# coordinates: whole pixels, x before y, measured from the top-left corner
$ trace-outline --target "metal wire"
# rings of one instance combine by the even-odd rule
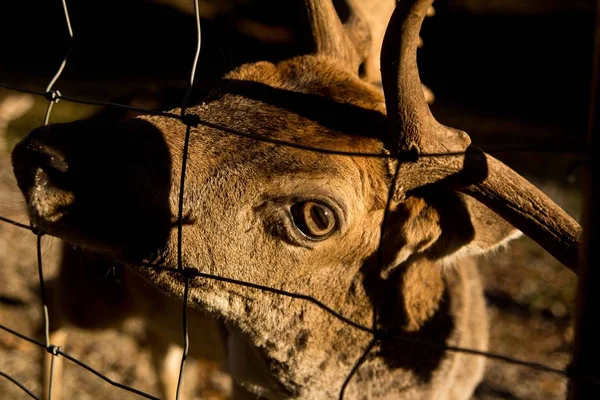
[[[186,128],[183,148],[182,153],[182,158],[180,182],[180,187],[178,203],[177,243],[177,263],[179,270],[183,271],[183,257],[182,253],[183,231],[183,211],[184,193],[186,173],[187,161],[191,129],[191,125],[187,125]]]
[[[178,207],[178,238],[177,247],[178,267],[180,271],[184,271],[182,250],[183,234],[183,210],[185,186],[186,171],[190,137],[192,120],[188,118],[182,120],[186,122],[186,128],[182,152],[182,156],[179,198]],[[187,320],[187,314],[190,278],[188,275],[185,281],[182,322],[184,347],[180,367],[176,392],[176,400],[180,399],[184,370],[189,349],[189,338]],[[194,13],[196,22],[197,34],[197,44],[190,75],[189,84],[184,96],[181,108],[181,117],[185,118],[189,99],[193,88],[197,66],[201,48],[201,29],[199,11],[198,0],[194,0]]]
[[[63,71],[66,65],[67,60],[72,50],[73,37],[73,32],[70,21],[69,14],[66,2],[66,0],[62,0],[62,5],[64,13],[70,41],[69,40],[70,45],[65,56],[64,57],[57,71],[51,80],[46,88],[46,93],[50,93],[52,90],[54,85],[59,78]]]
[[[271,138],[252,132],[245,132],[222,125],[204,120],[193,114],[194,124],[200,125],[233,135],[271,144],[328,155],[363,158],[395,159],[402,161],[416,157],[420,158],[443,157],[455,157],[467,155],[467,151],[438,153],[420,153],[416,155],[412,153],[400,152],[394,154],[344,151],[333,149],[322,148]],[[587,160],[585,149],[578,147],[574,147],[572,142],[565,142],[552,145],[497,145],[481,147],[482,151],[489,154],[514,153],[518,152],[529,153],[539,153],[570,154],[581,157],[583,161]],[[184,116],[176,113],[142,108],[111,102],[89,100],[63,95],[57,92],[56,99],[87,105],[118,108],[138,113],[165,117],[184,121],[189,114]],[[19,92],[28,93],[33,95],[46,96],[46,93],[17,87],[0,82],[0,87]]]
[[[373,338],[369,343],[361,355],[355,363],[349,373],[341,387],[339,395],[339,400],[343,400],[345,393],[346,389],[352,378],[360,367],[364,362],[371,351],[377,342],[377,339]]]
[[[55,358],[59,353],[59,348],[51,344],[50,339],[50,323],[45,293],[42,256],[42,247],[41,240],[44,233],[31,223],[31,230],[37,237],[36,243],[38,272],[40,288],[41,307],[43,315],[43,319],[46,349],[51,356],[51,363],[49,375],[48,390],[49,400],[51,400],[53,388]],[[45,95],[48,100],[48,104],[45,115],[43,126],[48,125],[54,104],[58,101],[59,92],[54,89],[54,85],[60,77],[65,67],[73,45],[73,32],[70,21],[66,0],[62,0],[62,5],[69,36],[69,47],[57,71],[50,81],[47,86]]]
[[[55,361],[56,358],[54,353],[52,353],[50,369],[50,377],[53,377],[54,375]],[[52,400],[53,394],[53,379],[50,379],[49,383],[48,394],[49,399],[47,400]]]
[[[183,315],[182,319],[183,325],[183,329],[184,351],[183,351],[178,379],[176,395],[176,399],[178,400],[180,396],[184,370],[187,358],[189,346],[189,340],[187,318],[187,312],[189,297],[189,285],[190,277],[186,277],[184,290],[183,309]]]
[[[339,320],[359,330],[370,333],[375,333],[372,329],[354,321],[344,316],[313,297],[303,294],[295,293],[254,283],[201,272],[196,270],[189,269],[185,272],[189,274],[192,273],[196,277],[209,279],[255,289],[265,292],[272,293],[292,298],[304,300],[313,304],[327,312]],[[149,263],[141,263],[139,266],[151,268],[156,271],[161,271],[181,274],[180,269],[167,267]]]
[[[16,226],[23,229],[31,230],[31,227],[22,223],[18,222],[8,218],[1,216],[0,217],[0,221]]]
[[[380,235],[377,253],[377,264],[379,267],[379,271],[383,271],[384,262],[383,257],[383,243],[391,206],[391,202],[396,189],[398,176],[401,164],[397,163],[388,191],[388,193],[380,228]],[[373,310],[372,331],[377,332],[377,320],[378,308],[377,310],[378,301],[377,292],[374,293]]]
[[[41,400],[36,396],[27,388],[17,380],[9,375],[1,371],[0,372],[0,376],[1,376],[12,382],[12,383],[16,385],[31,397],[37,400]]]
[[[40,288],[40,293],[41,305],[43,314],[44,332],[45,345],[46,349],[51,355],[51,361],[48,386],[48,392],[49,400],[52,400],[55,359],[57,353],[55,348],[50,341],[50,323],[45,293],[45,283],[43,272],[42,251],[41,240],[44,233],[38,232],[32,227],[32,232],[36,233],[36,245],[37,257],[38,273]]]
[[[54,354],[59,355],[87,370],[113,386],[117,387],[149,399],[155,400],[159,400],[158,398],[139,390],[112,380],[100,372],[67,353],[66,353],[56,346],[50,346],[50,349],[43,343],[31,338],[0,323],[0,329],[5,331],[23,340],[50,351]]]
[[[40,285],[40,292],[41,306],[43,311],[44,321],[44,335],[45,343],[46,347],[50,346],[49,329],[49,322],[48,311],[46,303],[45,289],[43,271],[43,267],[41,251],[41,242],[42,234],[38,232],[36,239],[37,262],[38,268],[38,273]]]
[[[195,18],[197,30],[197,46],[190,75],[189,86],[184,95],[180,114],[134,107],[122,104],[80,99],[62,95],[53,87],[62,73],[72,49],[73,34],[66,1],[62,0],[62,4],[71,44],[57,71],[46,88],[45,92],[23,89],[0,83],[0,87],[34,95],[45,96],[49,101],[44,120],[44,126],[49,123],[54,103],[61,100],[90,105],[121,108],[138,113],[177,119],[185,123],[186,128],[182,153],[181,173],[178,212],[178,242],[177,269],[148,263],[141,265],[154,270],[180,274],[185,278],[182,321],[184,349],[181,361],[177,387],[176,399],[180,398],[184,370],[189,348],[187,314],[190,280],[198,278],[214,280],[309,302],[346,324],[358,330],[372,334],[372,339],[354,364],[340,389],[339,398],[343,399],[347,387],[355,374],[378,342],[392,340],[421,345],[442,350],[480,356],[559,375],[574,379],[584,379],[600,385],[594,378],[574,375],[571,371],[552,368],[542,364],[529,362],[503,355],[447,345],[396,335],[386,335],[379,331],[377,326],[378,302],[374,301],[372,327],[367,327],[344,316],[312,296],[287,291],[258,284],[201,272],[193,267],[184,267],[182,246],[183,236],[183,210],[187,159],[192,126],[197,124],[237,136],[296,149],[337,156],[396,159],[403,162],[416,155],[402,153],[396,154],[353,152],[313,147],[266,137],[254,132],[244,132],[197,118],[197,116],[186,114],[194,80],[201,47],[201,30],[198,6],[198,0],[194,0]],[[58,347],[50,343],[50,324],[46,302],[43,271],[41,238],[44,234],[37,229],[1,216],[0,221],[31,231],[37,236],[37,258],[44,326],[44,343],[38,341],[0,324],[1,329],[19,338],[46,349],[52,356],[49,389],[50,397],[52,392],[54,358],[60,355],[90,372],[114,386],[149,399],[158,399],[144,392],[112,380],[95,369],[64,352]],[[559,145],[555,146],[497,146],[486,149],[486,153],[519,152],[543,152],[584,154],[583,149],[574,149],[570,146]],[[390,207],[398,175],[399,162],[389,189],[380,232],[378,256],[378,265],[383,266],[382,246]],[[466,152],[418,154],[417,157],[448,157],[465,156]],[[38,398],[23,385],[7,374],[0,371],[0,375],[12,382],[33,398]]]
[[[114,381],[90,366],[64,352],[60,350],[56,353],[71,361],[95,375],[97,376],[111,385],[116,387],[138,395],[145,398],[153,400],[160,400],[159,398],[146,393],[142,391],[115,381]]]

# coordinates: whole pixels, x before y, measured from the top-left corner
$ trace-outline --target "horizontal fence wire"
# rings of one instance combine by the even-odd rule
[[[0,375],[14,384],[22,390],[32,398],[35,399],[39,400],[39,398],[32,392],[26,387],[22,384],[16,379],[9,375],[1,371],[0,370]]]
[[[53,105],[59,100],[88,105],[119,108],[141,114],[158,116],[180,120],[186,126],[184,143],[182,151],[182,161],[178,203],[177,268],[168,267],[144,262],[139,267],[181,275],[185,280],[184,289],[182,323],[184,347],[179,373],[176,396],[179,400],[184,369],[189,347],[189,339],[187,321],[187,313],[190,281],[194,279],[209,279],[304,301],[314,305],[338,320],[358,330],[369,333],[372,337],[346,377],[339,391],[339,398],[343,399],[346,390],[353,377],[375,346],[380,342],[393,340],[448,351],[484,357],[563,376],[572,379],[584,379],[599,385],[597,380],[576,374],[572,371],[553,368],[542,364],[530,362],[499,354],[446,345],[434,342],[406,337],[401,335],[391,335],[378,329],[377,322],[378,309],[373,308],[373,323],[371,327],[365,326],[343,315],[312,296],[291,292],[276,288],[202,272],[196,268],[183,265],[183,207],[187,158],[192,127],[200,125],[237,136],[291,148],[336,156],[394,159],[404,161],[427,157],[454,157],[468,155],[469,151],[459,152],[420,154],[401,153],[397,154],[354,152],[314,147],[267,137],[254,132],[245,132],[200,119],[198,116],[186,113],[192,88],[201,47],[201,31],[198,7],[198,0],[194,0],[195,18],[197,33],[197,45],[188,87],[185,93],[180,113],[145,109],[117,103],[88,100],[63,95],[54,89],[54,85],[61,75],[71,51],[71,46],[44,92],[16,87],[0,82],[2,88],[44,97],[49,101],[43,125],[48,125]],[[139,390],[117,382],[109,378],[97,370],[65,352],[50,342],[48,310],[46,305],[42,264],[41,237],[45,234],[35,227],[0,216],[0,221],[28,230],[37,236],[38,268],[44,324],[45,343],[33,339],[1,324],[0,329],[44,349],[52,355],[52,364],[56,356],[61,356],[87,370],[113,386],[149,399],[158,398]],[[511,145],[487,147],[485,153],[533,152],[569,153],[583,156],[585,152],[581,149],[563,145],[549,146],[532,146]],[[386,226],[386,221],[398,173],[397,169],[390,185],[380,233],[380,241],[378,251],[378,263],[382,263],[382,241]],[[22,384],[1,370],[0,375],[13,383],[34,399],[38,398]],[[66,0],[61,0],[71,43],[73,36]],[[53,377],[51,372],[50,377],[50,394]]]
[[[16,226],[23,229],[30,230],[31,232],[32,228],[29,226],[24,224],[2,216],[0,216],[0,221]]]
[[[331,155],[364,158],[377,158],[402,160],[419,158],[442,157],[455,157],[467,155],[469,151],[434,153],[421,153],[417,154],[402,152],[396,154],[386,153],[356,152],[322,148],[272,138],[253,132],[246,132],[201,119],[197,115],[189,114],[183,115],[176,113],[129,106],[124,104],[86,100],[67,96],[57,93],[56,99],[80,104],[119,108],[129,111],[175,119],[184,122],[188,117],[191,126],[200,125],[237,136],[277,145],[311,152]],[[479,148],[486,153],[491,154],[524,152],[531,153],[543,153],[570,154],[580,156],[584,162],[586,154],[583,148],[574,147],[571,143],[561,143],[553,145],[496,145]],[[0,82],[0,87],[15,91],[47,97],[47,93],[27,90]]]
[[[51,351],[58,355],[62,356],[97,376],[111,385],[117,387],[145,398],[156,400],[158,398],[139,390],[123,384],[116,382],[92,367],[67,353],[66,353],[56,346],[47,346],[43,343],[16,331],[0,323],[0,329],[11,334],[12,335],[46,350],[47,351]]]

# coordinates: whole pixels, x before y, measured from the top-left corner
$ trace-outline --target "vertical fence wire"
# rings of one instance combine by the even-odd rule
[[[187,313],[189,294],[189,284],[190,278],[189,276],[185,278],[183,305],[182,321],[183,327],[183,337],[184,347],[181,360],[179,373],[177,386],[176,397],[177,400],[180,398],[181,388],[182,390],[183,375],[188,353],[189,347],[188,322]]]
[[[345,379],[341,387],[339,394],[339,400],[343,400],[344,398],[347,387],[353,377],[364,362],[376,344],[378,339],[373,338],[369,343],[359,358],[355,363]]]
[[[58,355],[59,348],[50,342],[50,321],[45,293],[42,254],[42,237],[45,233],[34,225],[33,221],[30,221],[33,233],[37,236],[36,241],[36,246],[38,270],[40,288],[41,308],[43,315],[45,341],[46,351],[51,355],[48,388],[48,400],[52,400],[53,390],[55,359]],[[48,104],[44,119],[44,126],[48,125],[54,104],[58,101],[57,96],[61,94],[53,88],[55,84],[63,72],[72,49],[74,36],[71,24],[66,0],[62,0],[62,7],[64,12],[65,20],[69,36],[69,47],[56,72],[48,84],[45,91]]]
[[[198,61],[201,49],[201,29],[198,0],[194,0],[194,15],[196,24],[197,38],[196,49],[192,65],[189,81],[189,85],[184,96],[181,108],[181,116],[186,125],[186,128],[182,153],[180,185],[179,190],[178,215],[178,230],[177,255],[178,267],[180,271],[184,272],[182,245],[183,239],[183,215],[185,184],[187,161],[192,124],[194,124],[193,118],[187,117],[186,112],[190,96],[193,89]],[[182,330],[183,332],[183,349],[176,391],[176,400],[179,400],[181,394],[184,370],[189,350],[189,337],[187,320],[188,306],[189,288],[191,276],[190,275],[191,267],[189,267],[185,276],[185,281],[183,303]]]
[[[401,164],[401,160],[396,158],[396,164],[389,187],[382,219],[380,226],[380,234],[377,252],[377,263],[380,273],[385,270],[384,260],[383,256],[384,252],[383,246],[393,198],[397,189],[397,180]],[[372,338],[366,348],[361,354],[353,366],[351,370],[341,386],[339,394],[339,400],[343,400],[347,387],[350,383],[352,378],[363,363],[368,355],[376,344],[378,335],[378,308],[379,296],[376,290],[373,295],[372,321],[371,332]]]

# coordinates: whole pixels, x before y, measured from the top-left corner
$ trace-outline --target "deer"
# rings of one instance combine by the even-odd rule
[[[163,292],[165,297],[141,296],[131,302],[153,298],[158,304],[149,305],[158,319],[171,317],[158,312],[185,301],[198,323],[189,329],[191,349],[217,350],[233,380],[232,398],[317,399],[348,398],[466,399],[472,396],[484,373],[485,357],[450,350],[463,347],[481,353],[488,349],[488,323],[476,258],[496,251],[524,233],[566,266],[575,271],[581,231],[579,224],[533,184],[494,157],[475,147],[466,132],[439,123],[431,113],[420,81],[416,57],[421,26],[433,0],[398,0],[386,29],[380,56],[382,90],[358,76],[367,43],[355,40],[338,17],[331,1],[305,0],[316,51],[276,63],[254,62],[235,69],[199,104],[186,108],[187,122],[162,115],[143,115],[117,122],[87,121],[53,124],[35,129],[14,148],[11,157],[14,173],[35,229],[68,242],[94,258],[115,260],[130,274],[148,283],[139,288]],[[312,298],[336,312],[327,312],[305,298]],[[301,294],[303,298],[283,295],[285,291]]]

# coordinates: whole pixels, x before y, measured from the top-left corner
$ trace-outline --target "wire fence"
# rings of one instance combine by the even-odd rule
[[[195,18],[197,33],[197,44],[187,89],[184,96],[180,114],[134,107],[128,105],[75,98],[63,95],[55,89],[55,85],[67,63],[71,51],[74,34],[71,24],[66,0],[61,0],[71,45],[56,72],[43,92],[22,89],[0,82],[0,87],[11,90],[45,97],[48,101],[43,125],[48,125],[54,104],[60,100],[89,105],[120,108],[142,114],[156,115],[179,120],[186,125],[183,148],[178,205],[177,244],[177,268],[145,263],[139,267],[181,275],[185,279],[182,316],[183,352],[179,372],[176,398],[179,399],[189,346],[187,319],[190,281],[194,279],[209,279],[308,302],[353,328],[370,334],[372,338],[352,367],[339,390],[339,398],[343,399],[346,388],[355,374],[377,344],[387,341],[395,341],[424,346],[445,351],[462,353],[501,361],[562,376],[572,380],[581,380],[600,385],[600,381],[588,376],[582,376],[569,369],[558,369],[542,364],[514,358],[505,355],[452,346],[390,333],[377,327],[377,302],[373,302],[373,323],[370,327],[354,321],[311,296],[202,272],[198,268],[184,265],[182,244],[183,238],[183,209],[187,159],[192,128],[202,125],[245,138],[312,152],[337,156],[394,159],[401,161],[414,160],[418,157],[452,157],[465,156],[467,152],[421,154],[401,153],[396,154],[353,152],[313,147],[266,137],[250,131],[245,132],[202,120],[196,115],[186,113],[195,77],[195,73],[201,49],[201,33],[198,0],[194,0]],[[44,329],[44,342],[26,336],[2,324],[0,329],[12,335],[46,350],[51,356],[50,376],[48,392],[51,397],[54,371],[54,359],[61,356],[85,369],[111,385],[148,399],[159,399],[154,396],[111,379],[82,361],[65,352],[58,346],[50,342],[48,309],[45,295],[41,239],[45,232],[33,225],[28,225],[0,216],[0,221],[31,231],[37,238],[37,262]],[[580,156],[577,162],[581,163],[586,153],[582,149],[570,148],[561,144],[554,146],[497,146],[484,149],[486,153],[529,152],[569,153]],[[380,233],[378,256],[379,265],[383,265],[382,244],[394,189],[398,175],[397,168],[390,185]],[[33,392],[4,371],[0,371],[0,376],[15,384],[33,399],[40,399]]]

